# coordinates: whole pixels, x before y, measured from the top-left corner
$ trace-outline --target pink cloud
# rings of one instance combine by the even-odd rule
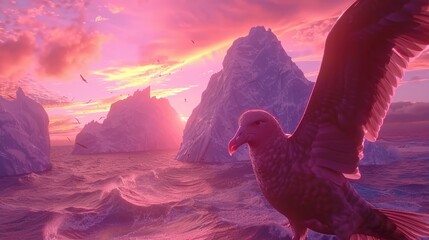
[[[0,77],[8,78],[16,74],[20,73],[31,64],[33,55],[35,48],[35,43],[34,39],[31,34],[23,33],[15,40],[8,40],[4,42],[0,43]]]
[[[39,72],[42,76],[53,77],[63,77],[68,75],[75,70],[84,69],[88,63],[99,55],[100,47],[103,39],[101,34],[97,32],[91,32],[78,27],[70,27],[63,29],[55,29],[46,36],[46,41],[41,50],[39,58]]]
[[[71,100],[65,96],[62,96],[46,88],[39,84],[39,82],[26,76],[23,76],[16,79],[4,79],[0,78],[0,96],[15,96],[18,87],[22,88],[25,94],[32,99],[41,104],[45,107],[62,107],[71,104]]]
[[[88,10],[89,2],[83,0],[54,2],[50,0],[33,0],[20,4],[15,4],[11,2],[6,2],[2,8],[3,15],[0,20],[0,56],[2,60],[0,64],[0,77],[6,77],[20,70],[26,73],[32,72],[37,68],[40,77],[64,77],[76,70],[86,70],[88,64],[98,55],[103,36],[98,32],[90,30],[91,26],[85,23],[87,19],[87,15],[92,13]],[[11,61],[3,61],[3,59],[12,59]],[[25,32],[31,32],[31,34],[25,34]]]
[[[342,1],[338,0],[324,1],[246,1],[237,0],[227,1],[148,1],[141,3],[128,1],[119,3],[124,9],[120,14],[130,17],[134,22],[135,31],[145,31],[150,32],[150,38],[143,39],[141,47],[141,57],[144,63],[153,58],[166,58],[175,61],[194,55],[207,49],[211,49],[223,43],[226,47],[235,39],[248,33],[250,28],[257,25],[262,25],[271,29],[276,33],[287,29],[291,29],[303,22],[316,21],[337,16],[353,1]],[[316,32],[318,26],[314,26],[313,32]]]
[[[426,50],[418,57],[412,61],[411,62],[408,68],[408,70],[416,70],[425,69],[429,69],[429,50]]]
[[[400,85],[411,83],[418,82],[429,81],[429,77],[425,76],[414,76],[410,78],[405,80],[405,81],[400,82]]]
[[[311,48],[311,55],[317,54],[322,55],[327,35],[337,20],[337,16],[334,17],[330,17],[325,19],[308,22],[309,23],[299,25],[291,30],[287,31],[283,34],[287,36],[283,40],[285,41],[288,48],[297,49],[304,49]]]
[[[111,13],[116,14],[117,14],[123,11],[124,9],[123,7],[112,4],[107,4],[106,7]]]

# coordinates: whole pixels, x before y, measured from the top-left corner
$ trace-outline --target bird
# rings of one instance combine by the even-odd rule
[[[85,83],[89,83],[88,82],[80,73],[80,76],[83,82],[84,81]]]
[[[259,109],[251,109],[244,112],[238,120],[238,129],[228,144],[228,151],[231,155],[242,145],[246,144],[249,148],[249,155],[259,188],[272,207],[282,214],[288,219],[293,235],[293,240],[306,240],[308,229],[325,234],[334,235],[340,240],[361,239],[406,240],[429,236],[429,214],[376,208],[361,197],[352,186],[349,179],[360,179],[359,162],[363,157],[363,144],[365,140],[372,141],[376,140],[391,102],[394,92],[410,60],[422,52],[429,43],[429,0],[357,0],[339,17],[327,36],[320,71],[304,113],[293,134],[284,133],[277,119],[269,112]]]
[[[79,118],[78,120],[75,116],[75,120],[76,120],[79,125],[80,123]]]
[[[91,102],[93,100],[91,99],[86,102],[85,103],[87,104]]]
[[[13,95],[8,95],[8,97],[14,100],[15,100],[15,97],[11,96]]]
[[[190,41],[194,44],[195,44],[195,41],[193,40]]]
[[[68,136],[67,138],[69,142],[72,142]]]
[[[80,143],[76,142],[74,143],[76,144],[83,148],[87,149],[88,147]]]
[[[184,102],[187,102],[187,100],[188,99],[184,98]]]

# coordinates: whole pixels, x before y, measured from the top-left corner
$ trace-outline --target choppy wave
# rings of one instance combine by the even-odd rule
[[[291,239],[290,229],[285,227],[286,219],[271,208],[261,194],[256,184],[250,163],[211,165],[188,164],[174,161],[174,152],[163,152],[82,156],[71,156],[66,148],[54,148],[53,168],[49,172],[0,179],[0,239],[170,239]],[[355,185],[358,191],[377,206],[403,209],[424,212],[429,212],[428,165],[419,160],[412,164],[406,163],[389,167],[383,166],[363,167],[364,177],[360,183]],[[377,181],[381,171],[387,179],[405,179],[401,182],[395,181]],[[332,239],[312,232],[309,239]]]

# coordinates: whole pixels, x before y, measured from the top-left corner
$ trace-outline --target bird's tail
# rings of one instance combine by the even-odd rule
[[[381,212],[386,215],[409,240],[419,239],[421,237],[429,237],[429,215],[427,214],[408,212],[394,210],[382,209],[377,209]]]
[[[380,212],[392,222],[397,226],[393,230],[391,227],[387,227],[391,224],[387,224],[378,225],[378,227],[372,229],[379,237],[373,237],[362,234],[357,234],[352,236],[351,240],[366,240],[389,239],[418,240],[422,237],[429,237],[429,215],[425,214],[409,212],[393,210],[383,209],[376,209]],[[385,234],[381,233],[385,231]]]

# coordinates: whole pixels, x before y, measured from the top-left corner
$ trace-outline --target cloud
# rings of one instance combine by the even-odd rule
[[[74,118],[70,116],[60,115],[50,115],[49,131],[51,142],[54,144],[62,143],[63,144],[71,144],[74,140],[74,136],[75,136],[79,133],[81,129]]]
[[[60,108],[71,104],[72,102],[69,98],[59,95],[56,93],[47,89],[43,86],[37,81],[27,76],[25,76],[15,80],[0,79],[0,96],[15,96],[18,88],[19,87],[24,91],[25,95],[39,103],[46,108],[53,108],[55,107]]]
[[[163,65],[165,64],[159,63],[135,66],[129,65],[130,66],[110,67],[94,71],[93,73],[101,76],[104,81],[112,81],[116,83],[116,87],[108,87],[108,90],[118,90],[127,88],[138,87],[144,85],[149,85],[154,82],[159,83],[166,81],[168,77],[175,73],[183,64]]]
[[[68,131],[71,129],[75,129],[76,120],[72,117],[70,116],[60,115],[50,116],[50,123],[49,125],[50,133],[64,133],[64,131]]]
[[[47,108],[51,111],[59,110],[59,109],[63,110],[72,116],[81,115],[100,113],[108,112],[112,103],[125,99],[129,95],[117,95],[105,98],[95,99],[91,99],[90,101],[82,102],[70,102],[61,106],[59,105],[56,106],[52,105]]]
[[[28,33],[23,33],[15,40],[10,39],[0,44],[0,77],[4,77],[7,78],[20,73],[31,65],[32,60],[34,55],[33,55],[35,48],[35,41],[32,35]]]
[[[174,88],[162,89],[155,89],[151,90],[151,96],[155,96],[158,98],[163,98],[176,95],[187,90],[188,90],[193,87],[196,87],[196,85],[191,85],[193,86],[185,87]]]
[[[101,34],[97,32],[91,32],[78,27],[71,27],[63,29],[56,29],[50,32],[46,37],[46,41],[41,50],[39,58],[39,72],[42,76],[53,77],[62,77],[67,76],[74,71],[85,68],[90,61],[99,55],[100,47],[103,39]]]
[[[118,6],[110,3],[106,5],[106,7],[111,13],[116,14],[117,14],[123,11],[124,9],[124,7]]]
[[[429,102],[396,102],[392,103],[386,117],[383,125],[380,132],[380,137],[386,139],[418,140],[423,139],[427,140],[429,136]]]
[[[407,69],[410,70],[414,70],[429,69],[429,50],[427,50],[423,52],[422,51],[421,55],[412,61],[411,62]]]
[[[291,31],[290,30],[292,41],[300,44],[311,44],[317,49],[323,49],[326,38],[329,32],[337,20],[337,16],[328,18],[311,22],[306,24],[300,25]]]
[[[400,85],[411,83],[418,82],[429,81],[429,77],[425,76],[414,76],[410,78],[400,82]]]
[[[49,0],[33,0],[21,4],[17,4],[12,2],[5,2],[2,6],[2,14],[0,17],[0,57],[2,60],[0,64],[0,77],[14,74],[22,70],[26,73],[33,72],[36,68],[42,78],[45,77],[57,78],[66,76],[76,69],[85,69],[92,59],[98,55],[103,38],[100,33],[91,30],[91,25],[86,23],[88,14],[92,14],[89,10],[89,2],[83,0],[54,2]]]
[[[411,102],[397,102],[391,104],[390,108],[385,120],[386,123],[400,122],[404,123],[411,122],[425,121],[429,121],[429,103],[425,102],[419,102],[415,103]]]
[[[95,20],[93,21],[98,22],[105,21],[109,19],[104,17],[103,17],[99,15],[95,18]]]
[[[161,0],[143,2],[129,1],[117,2],[117,6],[123,7],[122,15],[130,17],[131,28],[146,34],[147,38],[141,43],[141,59],[143,63],[155,58],[165,58],[180,61],[207,49],[218,49],[215,47],[225,47],[230,45],[233,40],[248,33],[249,29],[254,26],[261,25],[272,29],[276,34],[286,29],[292,29],[303,22],[320,20],[337,16],[353,1],[342,1],[338,0],[322,1],[315,0],[311,1],[283,1],[279,0],[253,1],[232,0],[182,1],[171,1]],[[321,24],[312,28],[315,33],[318,27],[325,27]],[[124,34],[128,34],[124,29]]]

